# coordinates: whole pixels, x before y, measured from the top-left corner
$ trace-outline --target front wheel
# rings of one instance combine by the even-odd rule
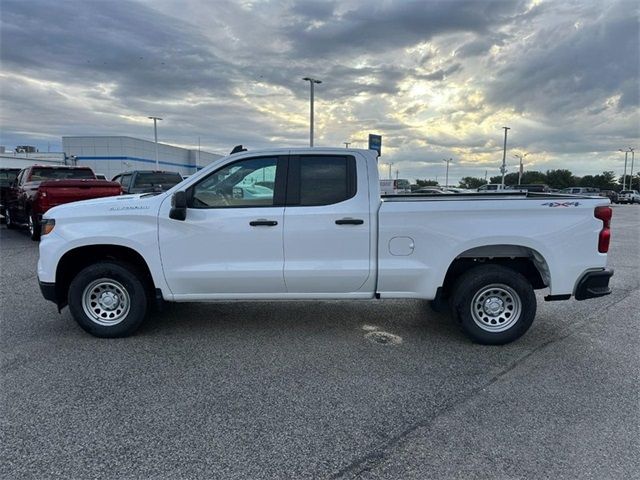
[[[17,227],[13,220],[13,218],[11,212],[9,208],[5,208],[5,221],[7,229],[16,229]]]
[[[518,272],[509,268],[497,265],[484,265],[472,269],[459,278],[454,289],[451,301],[451,307],[462,328],[469,337],[477,343],[498,345],[512,342],[524,334],[530,327],[536,314],[536,300],[532,285],[525,277]]]
[[[30,237],[34,242],[40,240],[41,234],[41,229],[40,224],[37,218],[34,214],[28,215],[28,229]]]
[[[125,264],[108,261],[104,261],[87,267],[78,273],[70,285],[68,295],[68,304],[73,317],[84,330],[97,337],[111,338],[128,336],[135,332],[145,318],[147,306],[147,295],[145,287],[134,269]]]

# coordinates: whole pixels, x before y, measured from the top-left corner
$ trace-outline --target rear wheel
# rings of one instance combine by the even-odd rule
[[[454,315],[467,335],[475,342],[483,344],[506,344],[522,336],[530,327],[536,315],[536,300],[532,285],[523,275],[511,269],[496,265],[485,265],[471,269],[457,281],[452,297],[451,304]]]
[[[68,295],[68,304],[73,317],[84,330],[95,336],[109,338],[130,336],[137,329],[145,318],[147,307],[147,295],[145,287],[134,269],[125,264],[108,261],[104,261],[85,268],[74,278],[70,285]]]

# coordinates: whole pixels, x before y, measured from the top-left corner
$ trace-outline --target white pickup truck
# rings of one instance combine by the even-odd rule
[[[434,309],[449,310],[473,341],[488,344],[504,344],[521,336],[531,325],[537,310],[534,289],[548,289],[546,300],[584,299],[610,294],[608,283],[613,272],[606,268],[611,212],[607,198],[524,193],[416,195],[380,196],[376,152],[366,150],[315,148],[247,151],[223,157],[164,193],[122,196],[67,204],[49,210],[43,219],[38,274],[42,295],[62,308],[68,304],[75,320],[88,332],[101,338],[131,335],[145,318],[148,309],[165,301],[182,302],[239,299],[357,299],[413,298],[430,300]]]

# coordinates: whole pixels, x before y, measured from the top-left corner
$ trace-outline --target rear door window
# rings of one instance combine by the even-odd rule
[[[289,183],[287,193],[287,204],[293,206],[321,206],[339,203],[356,196],[356,175],[355,158],[351,156],[307,155],[292,157],[290,165]]]

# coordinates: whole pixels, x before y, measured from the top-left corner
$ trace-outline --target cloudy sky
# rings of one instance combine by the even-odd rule
[[[508,165],[515,172],[515,153],[525,152],[528,169],[569,168],[580,175],[612,169],[621,175],[625,156],[616,150],[630,145],[640,147],[639,7],[636,1],[515,0],[383,1],[139,0],[0,0],[1,39],[0,100],[0,141],[1,145],[34,144],[42,150],[60,150],[62,135],[126,135],[152,139],[151,114],[165,118],[159,125],[159,141],[195,148],[199,136],[204,150],[225,153],[239,142],[251,148],[307,145],[308,141],[308,85],[300,77],[313,76],[324,82],[316,88],[316,145],[366,147],[367,133],[383,134],[383,162],[392,162],[402,178],[443,178],[445,158],[454,158],[450,177],[496,175],[502,158],[503,125],[510,126]]]

